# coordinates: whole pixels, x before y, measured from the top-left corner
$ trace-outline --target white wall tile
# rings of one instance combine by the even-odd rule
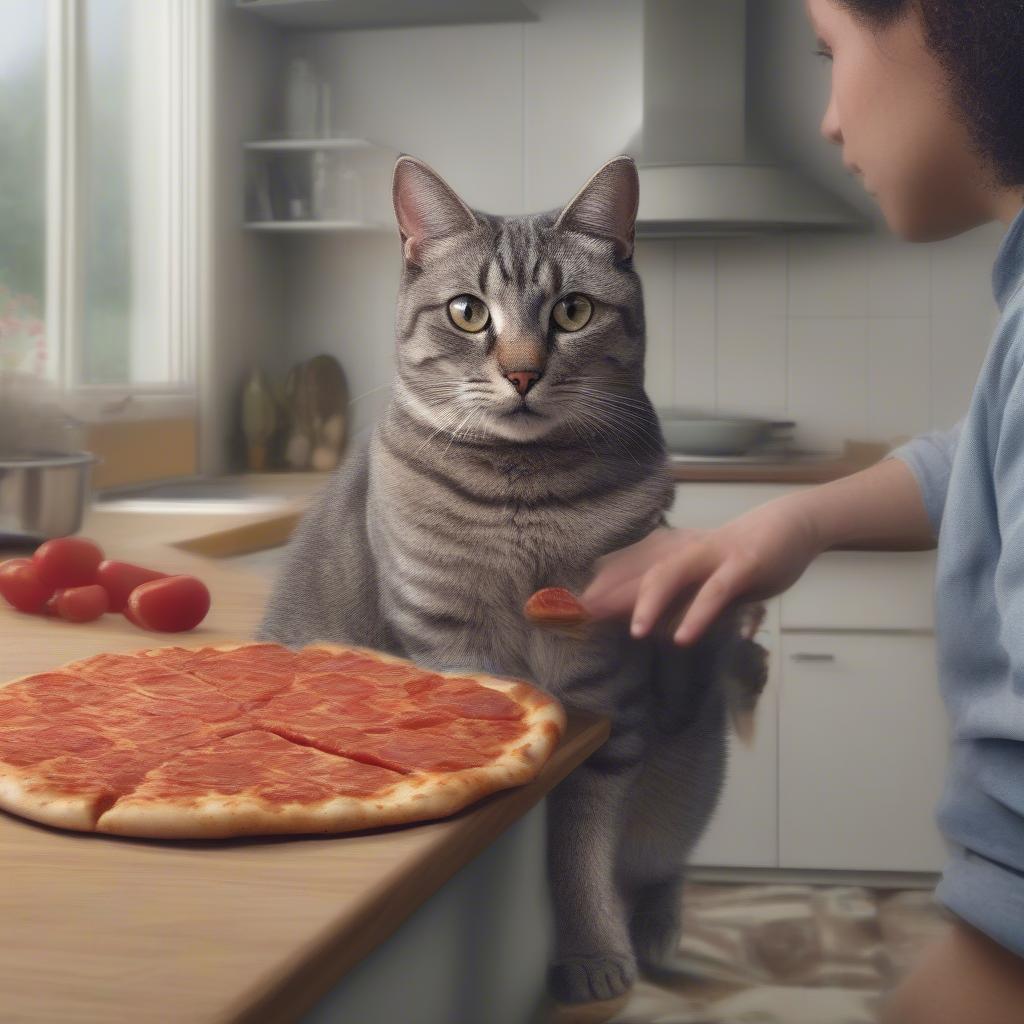
[[[718,316],[717,408],[719,412],[776,419],[787,418],[786,388],[787,322],[785,316],[759,316],[751,313],[720,310]]]
[[[889,236],[879,235],[866,239],[866,250],[868,281],[867,313],[873,317],[907,316],[926,317],[930,314],[930,263],[928,246],[904,242]]]
[[[993,256],[983,247],[950,246],[948,241],[933,245],[930,252],[931,274],[931,297],[930,312],[934,322],[959,318],[967,323],[987,327],[990,333],[998,319],[999,311],[992,291],[991,278]],[[983,350],[987,347],[987,337],[980,340],[974,338],[974,346]],[[969,346],[972,339],[966,339]]]
[[[841,450],[844,439],[865,437],[867,415],[866,384],[867,319],[862,317],[805,317],[789,319],[788,360],[788,417],[798,422],[793,437],[798,444],[820,449]]]
[[[675,366],[674,391],[675,404],[696,410],[714,411],[716,407],[716,254],[714,241],[696,240],[678,240],[675,244],[675,311],[674,334]]]
[[[931,245],[931,420],[934,427],[951,426],[966,412],[981,365],[991,343],[993,332],[999,318],[999,310],[991,290],[991,267],[994,255],[982,239],[960,237]]]
[[[745,314],[769,317],[787,315],[787,241],[785,237],[771,237],[724,239],[717,242],[717,307],[719,313]]]
[[[653,241],[641,240],[636,243],[634,265],[642,281],[644,300],[646,331],[645,390],[656,409],[674,405],[673,383],[675,374],[674,328],[674,243],[670,241]]]
[[[860,236],[791,234],[789,238],[789,296],[788,313],[790,317],[813,316],[839,317],[844,316],[865,316],[867,311],[867,248]]]
[[[991,325],[976,318],[961,316],[952,316],[943,318],[933,317],[931,325],[931,419],[933,427],[947,427],[952,425],[966,413],[992,333]]]
[[[901,436],[912,437],[929,429],[931,419],[930,404],[931,387],[930,340],[930,323],[927,316],[872,318],[868,321],[867,420],[866,438],[888,441]]]

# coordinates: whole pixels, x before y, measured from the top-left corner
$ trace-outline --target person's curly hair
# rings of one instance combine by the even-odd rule
[[[993,168],[995,184],[1002,187],[1024,186],[1024,0],[836,0],[839,5],[868,27],[884,30],[917,8],[929,49],[949,76],[953,98],[963,117],[978,153]]]

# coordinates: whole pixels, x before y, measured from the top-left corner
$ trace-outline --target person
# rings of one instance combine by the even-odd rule
[[[640,542],[602,557],[580,600],[593,617],[630,616],[633,636],[643,636],[669,621],[669,608],[686,610],[671,638],[681,646],[695,642],[728,603],[773,597],[790,587],[818,554],[831,549],[936,550],[935,606],[939,683],[951,723],[951,763],[936,818],[950,854],[935,894],[951,919],[948,927],[883,998],[883,1024],[1022,1024],[1024,1020],[1024,0],[805,0],[805,11],[831,69],[831,94],[820,128],[825,139],[842,147],[844,162],[879,204],[889,229],[909,242],[942,240],[996,220],[1007,226],[993,266],[992,283],[1000,317],[965,417],[947,430],[932,430],[892,450],[877,464],[846,477],[771,500],[712,530],[658,528]]]

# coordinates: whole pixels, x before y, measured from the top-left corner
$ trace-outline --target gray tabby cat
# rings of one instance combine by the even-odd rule
[[[631,639],[626,622],[604,622],[583,641],[529,625],[521,612],[527,597],[542,587],[563,586],[579,594],[593,575],[595,559],[664,527],[675,494],[658,419],[644,390],[645,327],[641,283],[632,263],[639,181],[633,159],[619,155],[600,168],[564,209],[518,218],[471,210],[430,166],[403,154],[394,168],[393,195],[404,257],[397,311],[397,370],[389,406],[380,422],[355,445],[296,529],[256,638],[296,646],[319,640],[370,646],[442,671],[474,670],[527,679],[571,706],[598,712],[612,720],[610,740],[549,794],[548,865],[556,928],[556,956],[547,976],[552,995],[564,1002],[610,999],[630,988],[640,968],[671,970],[679,937],[684,867],[719,798],[726,758],[725,675],[745,672],[754,692],[763,684],[763,660],[751,667],[733,606],[694,645],[683,649],[661,638]]]

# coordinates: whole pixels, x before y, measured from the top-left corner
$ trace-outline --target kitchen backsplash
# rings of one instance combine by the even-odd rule
[[[880,234],[854,237],[796,235],[756,239],[648,241],[638,245],[636,263],[644,283],[648,331],[647,390],[655,404],[679,404],[797,421],[796,442],[805,447],[839,449],[846,438],[889,440],[952,424],[964,413],[998,316],[991,289],[989,270],[1004,226],[995,224],[943,243],[905,244]]]
[[[640,240],[635,258],[645,289],[648,331],[647,388],[656,405],[683,405],[797,420],[796,443],[809,448],[839,448],[846,437],[888,441],[953,423],[964,413],[997,317],[988,277],[1004,226],[995,223],[946,242],[910,245],[878,232],[854,236],[793,234],[730,239]],[[623,149],[642,117],[642,5],[610,0],[530,0],[538,22],[292,34],[282,56],[307,55],[332,86],[335,128],[423,158],[447,178],[471,206],[502,214],[550,209],[565,203],[604,160]],[[284,287],[289,360],[329,351],[342,361],[350,380],[356,432],[378,416],[393,371],[394,313],[400,260],[397,228],[392,232],[288,239]],[[793,41],[806,60],[807,90],[819,91],[822,69],[809,37]],[[365,183],[364,191],[390,207],[390,179]],[[758,89],[768,91],[773,78],[764,71]],[[829,144],[811,137],[812,155]]]
[[[647,319],[646,388],[656,406],[680,405],[797,421],[794,443],[812,449],[840,449],[845,438],[891,441],[955,423],[965,411],[998,316],[989,277],[1003,225],[990,225],[946,242],[911,245],[876,235],[852,237],[796,235],[722,240],[639,241],[635,261],[643,282]],[[387,398],[387,384],[393,373],[393,328],[399,254],[397,237],[386,235],[295,247],[290,288],[295,358],[330,350],[342,361],[352,385],[352,425],[356,432],[374,420]]]

